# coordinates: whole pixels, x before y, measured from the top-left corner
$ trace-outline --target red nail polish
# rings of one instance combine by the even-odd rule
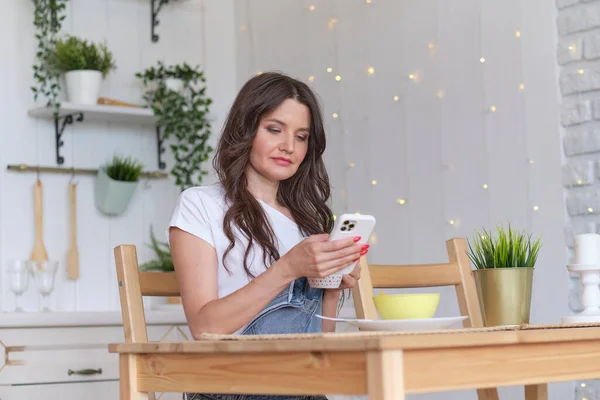
[[[369,244],[366,244],[362,245],[362,246],[361,250],[365,250],[369,248],[370,246]]]
[[[357,258],[352,261],[355,262],[359,260],[361,258]]]
[[[369,250],[362,250],[360,253],[361,256],[366,254],[368,251]]]
[[[357,242],[362,238],[359,236],[355,237],[354,238],[354,242]]]

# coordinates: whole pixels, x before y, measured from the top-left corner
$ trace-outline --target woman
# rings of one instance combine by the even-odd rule
[[[308,285],[306,277],[323,277],[347,267],[368,251],[368,246],[356,243],[360,238],[351,238],[328,242],[328,236],[333,226],[333,216],[328,204],[330,193],[329,180],[322,157],[327,144],[320,107],[315,96],[306,84],[279,73],[264,73],[251,79],[243,86],[233,104],[217,146],[213,163],[218,177],[218,184],[187,189],[180,194],[169,225],[168,236],[184,308],[191,333],[196,340],[204,333],[249,334],[328,332],[335,330],[335,322],[321,320],[313,315],[335,316],[341,290],[354,286],[360,275],[359,267],[344,277],[339,289],[315,289]],[[188,399],[298,399],[290,396],[253,396],[188,394]]]

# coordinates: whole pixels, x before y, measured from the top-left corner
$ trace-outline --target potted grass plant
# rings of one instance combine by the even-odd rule
[[[533,274],[541,246],[541,242],[539,238],[535,240],[525,231],[514,230],[509,223],[507,230],[502,226],[497,226],[495,234],[484,229],[482,232],[477,231],[472,241],[468,241],[467,254],[474,267],[473,273],[485,326],[495,326],[529,324],[532,290]]]
[[[130,157],[123,157],[115,155],[112,160],[98,170],[98,174],[95,187],[95,200],[97,208],[104,213],[110,215],[120,215],[125,211],[137,187],[140,176],[142,172],[143,166],[140,162]]]
[[[98,44],[73,36],[58,39],[48,58],[48,63],[53,71],[64,74],[68,101],[78,104],[96,105],[98,99],[102,82],[111,70],[117,69],[111,53],[104,42]]]

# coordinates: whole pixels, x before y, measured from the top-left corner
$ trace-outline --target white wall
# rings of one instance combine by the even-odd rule
[[[133,102],[141,102],[141,86],[133,75],[156,63],[160,58],[168,64],[186,62],[192,65],[202,64],[206,72],[209,96],[214,100],[212,111],[218,119],[213,125],[213,143],[217,137],[225,114],[235,94],[235,42],[233,22],[233,1],[216,0],[173,2],[163,7],[157,32],[161,36],[158,44],[150,41],[150,13],[148,0],[70,0],[68,4],[68,15],[62,31],[96,41],[106,40],[116,59],[117,70],[108,77],[101,92],[102,96]],[[67,281],[65,271],[65,262],[69,236],[68,175],[41,174],[44,187],[44,239],[50,258],[61,260],[61,265],[51,303],[55,310],[119,310],[119,304],[112,250],[115,245],[126,243],[137,245],[141,263],[154,257],[145,244],[149,242],[149,229],[152,224],[159,239],[164,240],[164,230],[179,189],[171,179],[142,182],[125,215],[109,218],[97,211],[93,201],[94,177],[76,177],[78,198],[78,238],[81,272],[79,281]],[[0,261],[3,269],[7,259],[28,258],[34,244],[33,189],[36,174],[7,172],[6,164],[56,165],[54,131],[52,122],[27,117],[27,112],[34,104],[30,87],[32,83],[32,66],[35,50],[32,1],[9,1],[2,4],[0,12],[0,51],[3,55],[0,65],[2,124],[3,128],[0,141]],[[96,168],[116,151],[140,158],[148,170],[157,170],[155,130],[134,125],[84,122],[66,128],[62,152],[65,157],[64,167]],[[26,310],[37,311],[38,296],[33,282],[22,300]],[[4,278],[0,310],[13,311],[14,297]],[[168,168],[172,165],[171,158],[166,156]]]
[[[277,0],[258,0],[237,3],[238,79],[243,80],[260,71],[280,70],[310,83],[323,101],[328,134],[327,164],[334,185],[334,212],[372,213],[377,217],[376,242],[369,254],[371,263],[422,263],[447,261],[445,239],[472,235],[474,228],[490,228],[505,221],[543,237],[543,247],[536,270],[531,322],[536,323],[555,323],[569,313],[567,305],[568,281],[564,234],[564,206],[561,188],[561,156],[557,86],[555,4],[544,0],[484,2],[478,0],[421,2],[417,0],[354,0],[281,2]],[[454,291],[443,288],[439,315],[456,315],[458,311]],[[411,398],[444,399],[475,399],[475,391],[410,396]],[[551,399],[573,398],[572,384],[550,385]],[[522,388],[502,389],[500,398],[523,399]],[[402,206],[395,200],[406,200]]]

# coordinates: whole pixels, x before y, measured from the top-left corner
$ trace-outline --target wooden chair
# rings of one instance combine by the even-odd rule
[[[469,317],[463,323],[464,328],[474,328],[483,327],[483,320],[475,284],[466,250],[466,241],[461,238],[454,238],[445,242],[449,259],[449,263],[435,264],[401,265],[369,265],[365,257],[361,257],[361,277],[357,285],[352,291],[356,314],[356,318],[379,319],[373,298],[374,288],[411,288],[426,287],[455,286],[460,314]],[[525,400],[547,400],[547,384],[542,384],[525,386]],[[498,393],[496,388],[477,389],[479,400],[499,400]]]
[[[142,300],[143,296],[180,296],[180,291],[174,272],[139,272],[137,253],[134,245],[120,245],[114,249],[124,332],[124,338],[127,343],[148,342],[148,338],[145,314]],[[131,375],[136,376],[136,367],[131,356],[120,355],[120,371],[127,371]],[[127,398],[124,394],[137,392],[136,388],[120,385],[121,398]],[[148,393],[148,400],[155,400],[154,393]],[[125,379],[132,383],[134,380]]]

